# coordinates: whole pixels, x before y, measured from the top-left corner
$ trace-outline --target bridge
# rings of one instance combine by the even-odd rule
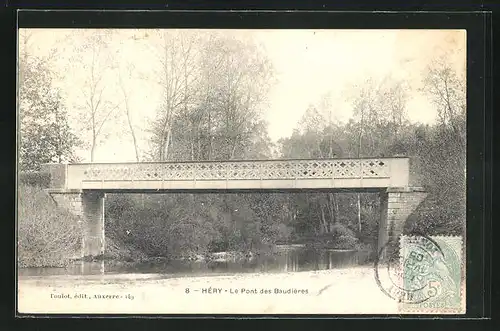
[[[48,192],[56,203],[82,218],[85,230],[82,256],[104,254],[105,244],[104,227],[105,193],[120,193],[227,192],[302,191],[307,190],[337,192],[379,192],[381,200],[381,213],[378,242],[379,249],[391,238],[399,236],[407,218],[427,195],[422,189],[409,187],[409,158],[403,157],[386,158],[326,159],[262,160],[177,162],[107,163],[45,164],[42,169],[49,173],[51,178]]]

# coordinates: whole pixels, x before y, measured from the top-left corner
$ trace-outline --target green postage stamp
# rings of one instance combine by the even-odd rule
[[[400,266],[401,274],[400,283],[402,287],[411,294],[411,300],[399,301],[397,310],[402,313],[465,314],[465,265],[463,241],[461,236],[433,236],[429,237],[417,236],[402,236],[400,240]]]

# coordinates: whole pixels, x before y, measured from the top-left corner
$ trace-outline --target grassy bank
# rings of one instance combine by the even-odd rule
[[[39,186],[32,186],[21,182],[18,192],[18,220],[17,224],[18,234],[18,259],[19,267],[60,267],[66,265],[75,257],[80,255],[81,243],[81,233],[79,224],[79,218],[67,211],[58,207],[49,195]]]

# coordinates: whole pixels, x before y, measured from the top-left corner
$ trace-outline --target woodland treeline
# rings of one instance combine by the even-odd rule
[[[136,161],[215,160],[289,158],[386,157],[405,155],[411,158],[411,179],[413,185],[423,186],[431,193],[407,223],[405,231],[429,234],[458,234],[463,232],[465,221],[465,164],[466,136],[465,79],[455,72],[445,58],[435,59],[422,74],[424,87],[420,92],[432,101],[439,116],[435,125],[409,123],[406,108],[411,92],[407,82],[388,78],[382,81],[370,80],[352,88],[353,117],[346,123],[335,120],[336,106],[329,101],[327,90],[321,100],[312,100],[291,136],[272,143],[262,114],[267,110],[269,92],[276,79],[272,64],[258,45],[214,33],[209,36],[193,33],[153,31],[157,42],[147,46],[155,50],[158,60],[151,75],[138,74],[133,63],[128,63],[115,52],[106,52],[113,33],[85,35],[72,60],[80,59],[78,70],[86,74],[79,105],[77,125],[72,125],[69,110],[60,87],[55,83],[59,76],[51,64],[58,51],[39,57],[29,51],[29,35],[24,36],[19,59],[19,90],[20,132],[19,168],[24,172],[38,172],[41,164],[51,162],[78,162],[76,148],[86,148],[93,162],[96,150],[108,139],[113,123],[122,123],[121,137],[132,140]],[[285,193],[247,194],[206,194],[108,195],[106,202],[106,234],[115,246],[134,250],[148,256],[177,256],[219,251],[268,251],[277,243],[301,243],[347,249],[372,249],[376,243],[379,213],[377,194],[317,193]],[[132,107],[130,101],[132,75],[160,85],[163,92],[153,120],[140,127],[133,121],[141,111]],[[36,245],[26,236],[44,238],[43,230],[34,230],[42,223],[50,221],[38,218],[20,230],[20,244],[26,252],[32,252]],[[23,183],[26,194],[21,205],[26,215],[36,213],[29,201],[36,198],[33,189]],[[107,97],[108,86],[102,83],[106,74],[116,78],[115,99]],[[138,143],[138,129],[150,133],[147,149]],[[66,240],[76,240],[80,234],[72,228],[71,233],[65,228]],[[63,223],[49,220],[63,232]],[[131,42],[148,43],[135,36]]]

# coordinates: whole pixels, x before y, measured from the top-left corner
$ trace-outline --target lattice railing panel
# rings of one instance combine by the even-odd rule
[[[386,161],[379,159],[372,159],[370,160],[363,160],[361,161],[362,165],[362,176],[367,178],[371,178],[388,177],[389,175],[389,169],[387,161]]]
[[[303,162],[298,163],[297,168],[297,178],[332,178],[333,174],[333,163],[335,162],[329,161],[309,161]]]
[[[200,163],[193,166],[194,170],[192,178],[201,179],[226,179],[226,165],[223,163]]]
[[[164,164],[158,163],[159,169],[163,174],[162,178],[171,178],[175,180],[188,180],[193,179],[196,169],[192,166],[195,164],[185,163],[174,163]]]
[[[226,167],[227,179],[261,179],[261,162],[233,162],[231,163],[226,163]]]
[[[286,162],[279,161],[275,162],[262,163],[261,167],[261,175],[263,179],[277,179],[281,178],[285,179],[296,178],[296,164],[292,162]]]
[[[389,161],[382,159],[340,159],[336,160],[275,160],[271,161],[219,162],[162,163],[100,164],[89,164],[84,172],[84,180],[165,180],[215,180],[274,179],[310,179],[333,178],[382,178],[389,177],[390,173]]]
[[[356,178],[360,177],[361,172],[361,168],[360,161],[358,160],[340,160],[334,162],[334,178]]]

